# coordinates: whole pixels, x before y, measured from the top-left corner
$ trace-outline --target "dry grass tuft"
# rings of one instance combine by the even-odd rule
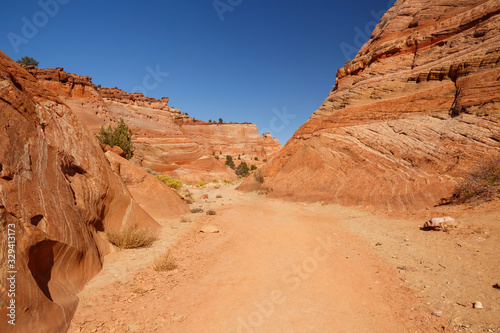
[[[261,170],[260,169],[255,172],[254,177],[256,181],[262,184],[264,182],[264,178]]]
[[[118,247],[122,249],[127,249],[145,247],[150,245],[157,239],[154,235],[152,231],[148,229],[136,229],[132,226],[127,226],[120,231],[112,229],[106,231],[106,236],[109,242]]]
[[[170,250],[169,250],[164,253],[163,254],[156,257],[154,262],[153,264],[153,268],[157,271],[169,271],[175,269],[177,266],[176,262],[175,264],[175,259],[172,254]]]
[[[500,156],[488,159],[481,160],[469,174],[465,176],[462,182],[457,187],[451,200],[456,203],[479,203],[491,200],[500,197]]]
[[[205,212],[207,213],[205,214],[210,215],[216,215],[216,212],[213,210],[209,210]]]

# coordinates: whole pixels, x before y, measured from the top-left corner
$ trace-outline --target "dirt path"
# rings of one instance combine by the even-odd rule
[[[89,285],[81,295],[81,301],[69,332],[331,332],[439,332],[448,321],[431,314],[435,309],[418,297],[392,263],[383,258],[356,228],[345,224],[350,219],[366,219],[367,213],[351,208],[287,203],[252,194],[242,194],[231,189],[209,191],[209,199],[202,205],[217,209],[217,216],[197,214],[193,223],[185,224],[175,221],[166,221],[162,241],[148,249],[121,251],[106,258],[105,268]],[[167,247],[171,247],[179,268],[169,272],[157,272],[150,268],[155,253]],[[214,234],[202,234],[197,231],[202,224],[216,225],[221,232]],[[171,236],[185,230],[175,245],[171,245],[177,238]],[[128,264],[131,258],[138,258],[140,264]],[[222,195],[222,200],[215,200],[216,193]]]

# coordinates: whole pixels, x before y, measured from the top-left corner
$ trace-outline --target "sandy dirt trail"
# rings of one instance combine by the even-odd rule
[[[218,207],[216,216],[199,215],[192,225],[171,248],[179,266],[171,272],[157,272],[147,266],[159,248],[139,249],[144,267],[131,268],[126,279],[112,282],[109,272],[125,265],[135,250],[122,251],[111,258],[101,273],[82,294],[80,304],[69,332],[348,332],[442,332],[443,319],[431,315],[432,310],[415,297],[413,292],[405,287],[396,270],[374,254],[372,248],[362,239],[341,225],[342,216],[336,216],[328,210],[317,209],[312,205],[288,203],[252,194],[242,194],[233,190],[221,190],[227,203]],[[204,234],[197,232],[201,224],[211,224],[219,227],[220,233]]]

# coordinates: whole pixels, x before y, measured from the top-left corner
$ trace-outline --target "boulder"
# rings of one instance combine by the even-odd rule
[[[190,212],[188,205],[178,193],[152,175],[128,160],[118,155],[111,151],[107,151],[106,156],[111,164],[113,170],[122,178],[135,201],[151,216],[156,220],[161,220],[178,217],[183,214],[186,214]]]
[[[219,230],[216,226],[212,225],[204,225],[200,227],[200,232],[205,233],[219,233]]]
[[[433,229],[442,227],[445,224],[455,224],[455,219],[452,218],[448,216],[444,217],[442,217],[432,218],[426,222],[425,222],[423,227],[426,228],[433,228]]]

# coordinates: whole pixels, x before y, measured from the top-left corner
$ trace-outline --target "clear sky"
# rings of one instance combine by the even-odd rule
[[[391,0],[356,0],[348,1],[326,0],[301,1],[295,0],[193,0],[179,1],[161,0],[123,1],[91,0],[3,1],[0,16],[0,49],[15,60],[27,55],[39,61],[41,68],[63,67],[67,72],[93,77],[93,83],[108,87],[118,87],[128,92],[140,91],[151,97],[170,96],[169,105],[180,109],[193,117],[207,121],[221,118],[225,121],[256,123],[261,133],[269,131],[284,144],[321,104],[334,84],[336,71],[347,59],[351,59],[368,38],[381,16],[395,1]]]

